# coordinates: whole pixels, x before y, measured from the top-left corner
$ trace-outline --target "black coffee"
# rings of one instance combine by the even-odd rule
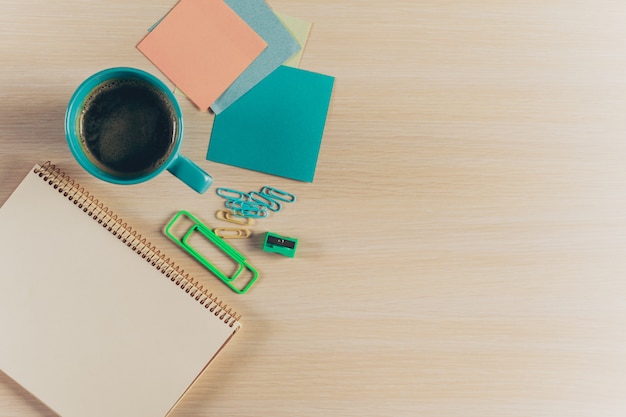
[[[85,101],[79,123],[81,143],[92,161],[102,169],[115,176],[129,178],[141,176],[159,167],[169,156],[174,146],[178,127],[175,111],[165,95],[146,81],[119,79],[107,81],[94,88]]]

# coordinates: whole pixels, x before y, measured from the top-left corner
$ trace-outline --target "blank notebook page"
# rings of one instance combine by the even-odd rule
[[[231,327],[202,305],[32,171],[0,210],[0,254],[3,271],[0,280],[0,369],[62,417],[164,417],[239,327],[238,321]]]

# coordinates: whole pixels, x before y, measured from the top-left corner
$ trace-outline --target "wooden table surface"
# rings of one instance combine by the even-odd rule
[[[79,82],[106,66],[132,66],[165,78],[135,47],[150,26],[176,3],[170,0],[27,0],[0,2],[0,202],[4,202],[34,162],[54,161],[157,243],[242,315],[244,327],[171,416],[250,416],[382,416],[476,417],[493,416],[626,416],[626,98],[626,3],[617,0],[543,1],[390,1],[270,0],[274,10],[315,22],[300,67],[337,77],[314,183],[300,183],[204,160],[214,117],[182,101],[186,125],[183,152],[213,175],[217,187],[253,190],[267,184],[297,194],[297,202],[254,226],[253,239],[234,243],[261,272],[261,279],[247,295],[234,294],[161,235],[160,230],[175,211],[186,208],[211,224],[223,201],[212,191],[198,196],[167,173],[138,186],[114,186],[89,177],[73,159],[65,143],[63,120],[66,103]],[[38,417],[55,415],[0,372],[0,417]],[[301,244],[294,259],[261,252],[259,236],[267,230],[298,238]]]

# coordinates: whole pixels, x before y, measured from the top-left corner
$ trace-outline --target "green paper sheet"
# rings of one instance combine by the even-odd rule
[[[207,157],[208,160],[306,182],[313,181],[334,83],[334,77],[287,66],[280,66],[246,94],[222,112],[215,116]]]

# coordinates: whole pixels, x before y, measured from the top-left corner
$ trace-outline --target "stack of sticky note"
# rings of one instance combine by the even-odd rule
[[[275,12],[262,0],[180,0],[164,18],[154,25],[137,47],[150,60],[201,110],[211,109],[215,114],[207,159],[218,162],[298,180],[312,182],[314,175],[334,82],[334,77],[304,70],[298,68],[304,47],[311,28],[311,23]]]

